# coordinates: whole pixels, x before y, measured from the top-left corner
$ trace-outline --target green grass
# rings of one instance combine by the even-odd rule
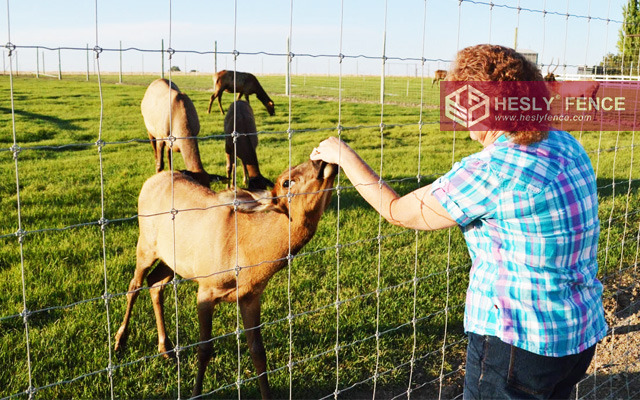
[[[71,77],[61,80],[14,77],[15,127],[17,141],[22,150],[17,157],[22,229],[28,232],[20,245],[15,233],[18,229],[16,165],[9,149],[13,144],[9,77],[1,76],[0,89],[0,272],[0,397],[19,395],[29,388],[23,302],[32,313],[28,320],[32,384],[41,398],[110,398],[109,348],[125,309],[125,293],[135,265],[137,194],[144,181],[154,173],[154,161],[138,105],[152,76],[125,76],[125,84],[117,84],[117,76],[103,76],[103,120],[100,128],[100,95],[97,78]],[[273,396],[288,397],[291,379],[293,397],[316,398],[332,395],[336,385],[336,321],[339,329],[339,389],[355,387],[341,394],[344,398],[368,396],[377,362],[380,374],[376,388],[390,397],[407,390],[413,344],[414,269],[416,273],[416,335],[414,387],[439,377],[446,326],[445,373],[454,372],[464,357],[462,315],[469,263],[465,243],[458,230],[418,234],[382,223],[378,244],[379,218],[341,175],[340,210],[335,196],[314,237],[292,264],[290,298],[287,270],[276,273],[264,294],[262,315]],[[383,175],[401,195],[425,184],[447,171],[452,161],[481,149],[464,134],[440,133],[437,124],[437,93],[425,81],[424,126],[420,129],[420,79],[388,78],[384,109],[379,104],[380,78],[345,77],[342,108],[337,101],[337,77],[293,77],[293,97],[284,96],[284,77],[268,76],[259,78],[276,103],[276,115],[270,118],[255,97],[251,98],[261,136],[258,151],[263,174],[273,179],[289,165],[303,162],[317,142],[336,133],[338,122],[345,128],[341,135],[378,171],[380,164],[380,121],[385,122]],[[175,341],[177,324],[182,353],[180,365],[157,356],[157,336],[149,295],[143,291],[134,311],[128,346],[120,358],[112,354],[114,395],[119,398],[188,398],[195,378],[198,331],[195,302],[196,285],[186,281],[177,286],[178,322],[172,285],[165,291],[168,335]],[[602,277],[632,266],[636,256],[640,203],[638,188],[640,152],[632,146],[632,132],[598,134],[587,132],[580,137],[598,169],[603,233],[599,258]],[[208,368],[204,388],[206,392],[222,388],[213,397],[237,397],[238,349],[235,333],[237,316],[235,304],[221,304],[214,313],[215,355]],[[223,116],[215,109],[207,115],[211,76],[174,76],[175,83],[192,98],[200,115],[203,165],[209,173],[224,174]],[[250,381],[242,385],[242,397],[260,397],[245,341],[241,336],[240,378]],[[102,232],[96,222],[102,217],[102,198],[105,218],[111,221]],[[100,132],[106,144],[100,155],[96,145]],[[113,295],[106,308],[104,299],[105,273],[107,292]],[[335,303],[337,291],[342,302],[337,321]],[[379,311],[380,338],[376,344],[376,315]],[[340,248],[338,265],[336,251],[338,225]],[[295,317],[289,326],[289,300]],[[224,102],[228,107],[233,95],[225,93]],[[213,184],[214,191],[224,189],[223,184]],[[428,384],[421,393],[433,395]],[[175,168],[184,168],[178,155]],[[101,186],[100,159],[104,178]],[[290,351],[293,369],[288,368]]]

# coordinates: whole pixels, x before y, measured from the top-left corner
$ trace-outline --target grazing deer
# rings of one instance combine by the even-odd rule
[[[432,87],[437,83],[438,83],[446,78],[447,75],[447,71],[445,70],[436,70],[434,76],[432,83]]]
[[[256,150],[258,143],[258,139],[254,116],[251,106],[247,103],[242,101],[235,101],[229,108],[224,120],[226,164],[227,180],[228,180],[227,187],[229,188],[231,184],[235,187],[236,183],[235,171],[236,161],[236,156],[242,161],[243,167],[243,181],[249,190],[264,189],[274,186],[273,182],[264,177],[260,172]],[[234,131],[234,127],[237,134],[235,138],[232,135]]]
[[[156,174],[164,169],[164,149],[167,148],[167,156],[171,167],[172,155],[170,151],[181,152],[184,160],[185,166],[190,176],[205,186],[210,186],[211,177],[204,169],[200,157],[197,138],[200,128],[198,116],[195,108],[189,97],[180,91],[176,84],[165,79],[157,79],[149,85],[141,103],[141,111],[153,150],[156,163]],[[172,146],[166,146],[170,132],[175,139]]]
[[[252,74],[243,72],[238,72],[223,70],[218,72],[214,76],[214,90],[209,103],[207,113],[210,113],[213,101],[217,98],[221,113],[224,115],[224,111],[221,102],[222,95],[225,91],[229,93],[234,93],[234,76],[235,78],[235,89],[238,101],[244,95],[247,102],[249,102],[249,94],[255,94],[265,107],[271,117],[275,114],[274,104],[260,84],[256,77]]]
[[[123,321],[115,337],[115,350],[121,350],[126,344],[132,309],[146,275],[154,311],[158,333],[158,350],[166,356],[173,348],[167,337],[163,314],[163,289],[172,279],[175,272],[185,279],[198,281],[197,308],[200,330],[198,353],[198,370],[192,396],[201,395],[205,370],[213,354],[212,331],[212,319],[214,308],[220,302],[238,302],[253,363],[255,367],[262,397],[270,398],[265,350],[260,329],[260,298],[270,278],[288,264],[289,256],[297,254],[314,236],[321,216],[329,204],[333,185],[338,169],[336,165],[309,160],[304,163],[286,170],[279,176],[272,191],[257,193],[227,190],[217,193],[194,182],[180,173],[170,174],[166,172],[154,175],[145,182],[139,195],[138,206],[139,235],[136,253],[136,268],[128,289],[126,310]],[[237,205],[238,212],[234,212],[234,198]],[[157,267],[152,268],[157,259]]]

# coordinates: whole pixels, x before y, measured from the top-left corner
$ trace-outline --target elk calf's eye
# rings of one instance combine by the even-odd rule
[[[288,188],[292,187],[295,183],[295,181],[291,180],[285,180],[282,185],[284,188]]]

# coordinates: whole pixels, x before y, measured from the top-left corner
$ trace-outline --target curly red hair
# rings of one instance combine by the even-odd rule
[[[454,63],[453,70],[448,73],[447,81],[543,81],[543,77],[537,66],[513,49],[497,45],[482,44],[464,48],[458,52]],[[545,139],[549,134],[545,131],[518,131],[508,133],[513,142],[525,145],[535,143]]]

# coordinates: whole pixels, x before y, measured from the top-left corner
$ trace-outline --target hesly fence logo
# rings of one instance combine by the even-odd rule
[[[450,119],[460,124],[467,129],[488,118],[490,114],[490,101],[489,97],[471,85],[464,85],[445,97],[445,116]],[[466,101],[462,100],[466,98]]]
[[[443,81],[440,86],[440,130],[445,131],[468,130],[500,130],[509,132],[524,131],[546,131],[550,129],[561,129],[571,131],[615,131],[624,128],[634,130],[640,125],[640,121],[636,117],[640,112],[640,81],[628,82],[568,81],[567,82],[493,81]]]

